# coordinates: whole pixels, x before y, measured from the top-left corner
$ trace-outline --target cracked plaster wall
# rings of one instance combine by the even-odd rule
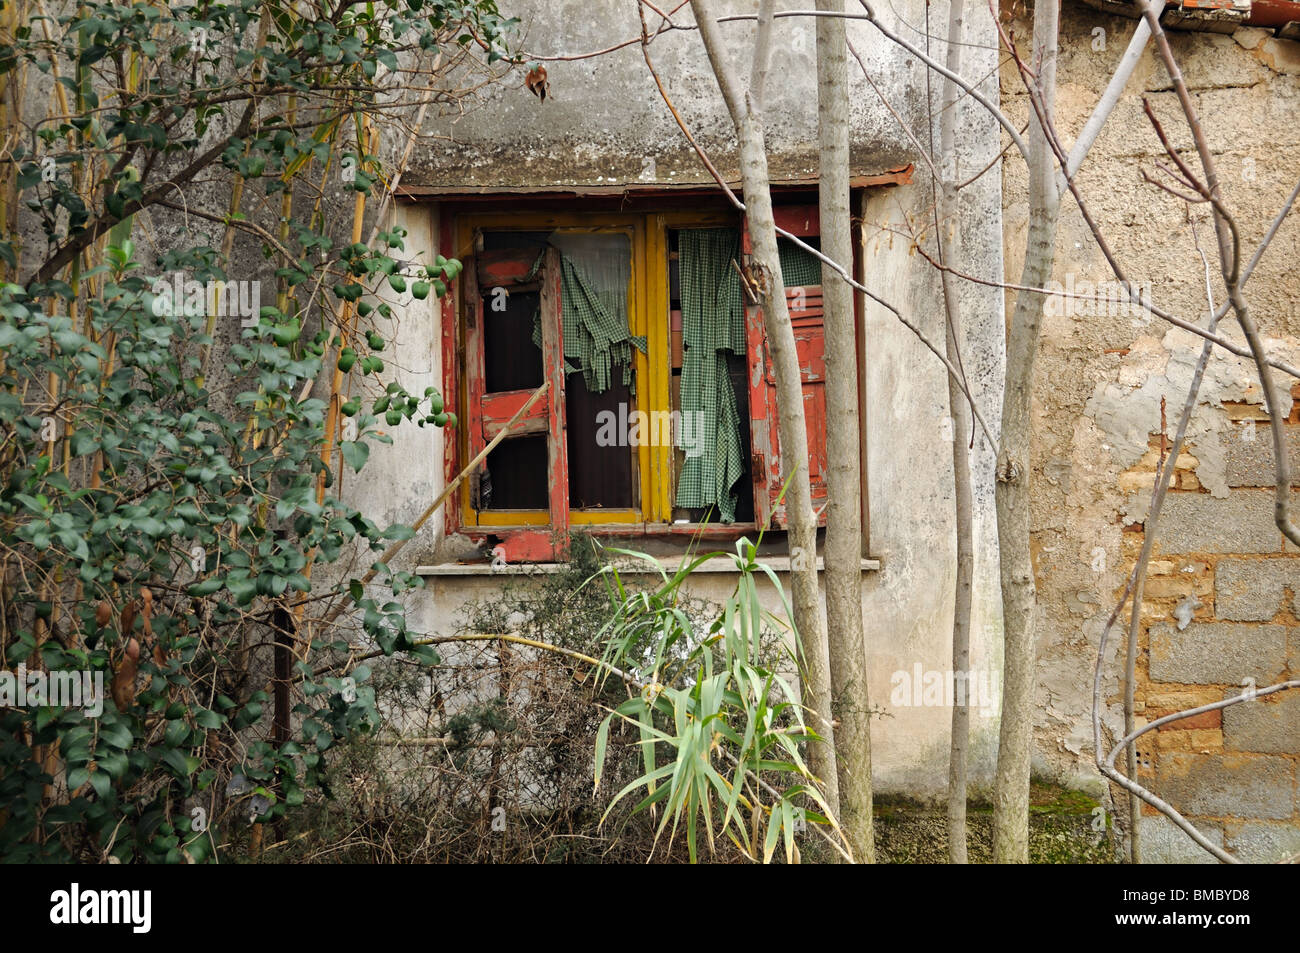
[[[935,798],[943,797],[948,765],[948,707],[891,705],[894,673],[951,669],[951,619],[955,575],[951,459],[944,369],[915,338],[881,307],[867,306],[868,415],[871,555],[880,558],[882,569],[863,574],[870,701],[889,710],[874,724],[873,757],[877,787]],[[420,152],[404,183],[448,188],[661,184],[708,181],[702,168],[662,103],[636,45],[592,60],[547,63],[551,92],[544,104],[523,89],[520,77],[483,90],[481,105],[462,117],[437,117],[428,128],[441,138]],[[935,270],[913,252],[905,233],[930,215],[930,192],[919,163],[894,119],[851,61],[852,162],[855,173],[886,171],[917,160],[915,184],[868,194],[860,236],[869,283],[908,314],[942,348],[942,310]],[[766,113],[770,166],[774,177],[816,175],[816,89],[813,26],[808,20],[779,20]],[[681,114],[726,175],[735,169],[734,135],[696,32],[683,31],[656,38],[651,53]],[[521,16],[531,48],[538,53],[593,51],[636,35],[640,30],[633,4],[551,2],[502,3],[503,12]],[[375,451],[366,481],[352,488],[359,506],[408,522],[442,485],[438,434]],[[1000,610],[990,448],[982,440],[976,450],[977,575],[973,667],[1000,670]],[[972,317],[968,326],[967,368],[988,420],[995,429],[1002,373],[1002,297],[995,287],[968,286],[961,290]],[[924,139],[924,70],[864,23],[849,23],[850,38],[893,107]],[[994,172],[962,193],[963,225],[976,269],[990,278],[1002,274],[1001,180]],[[388,373],[414,373],[436,366],[441,316],[425,302],[398,301],[402,332]],[[446,632],[455,624],[459,605],[499,583],[491,578],[431,577],[429,589],[417,599],[414,626],[422,631]],[[974,109],[965,116],[958,167],[969,176],[993,162],[999,145],[992,119]],[[970,75],[982,77],[985,93],[997,96],[994,36],[987,18],[967,18],[965,56]],[[406,548],[409,564],[453,560],[479,554],[433,524]],[[455,252],[435,248],[439,212],[427,205],[405,204],[399,212],[411,227],[416,255]],[[978,782],[991,776],[996,741],[996,717],[972,718],[972,776]],[[880,14],[904,34],[925,22],[925,4],[907,0]],[[734,22],[723,27],[735,63],[747,74],[753,26]],[[723,576],[701,577],[699,593],[721,600],[733,583]],[[739,0],[716,4],[719,13],[752,12],[753,5]],[[947,28],[931,13],[931,27],[941,37]],[[916,460],[940,460],[940,465],[917,468]]]
[[[1094,787],[1090,715],[1092,666],[1101,629],[1118,596],[1140,544],[1161,428],[1161,398],[1172,437],[1200,348],[1200,339],[1147,316],[1048,314],[1034,381],[1032,541],[1042,619],[1040,630],[1035,758],[1039,771]],[[1210,553],[1154,562],[1144,625],[1171,623],[1179,602],[1200,591],[1196,618],[1214,617],[1214,566],[1220,554],[1238,551],[1283,555],[1280,534],[1256,527],[1244,516],[1267,502],[1262,478],[1245,475],[1270,440],[1258,382],[1251,362],[1217,350],[1212,357],[1177,472],[1178,507],[1168,507],[1160,528],[1173,552],[1186,551],[1174,541],[1190,522]],[[1197,243],[1217,276],[1217,247],[1204,207],[1193,208],[1143,182],[1140,169],[1155,174],[1161,146],[1141,110],[1145,95],[1179,149],[1191,144],[1169,79],[1150,45],[1126,91],[1076,179],[1084,198],[1132,280],[1149,283],[1152,299],[1182,318],[1206,323],[1206,272]],[[1242,247],[1249,256],[1300,175],[1300,130],[1294,120],[1300,101],[1300,44],[1274,39],[1268,31],[1241,28],[1234,36],[1175,32],[1170,37],[1218,163],[1225,200],[1242,229]],[[1057,121],[1067,144],[1081,128],[1134,31],[1135,23],[1068,2],[1062,12]],[[1286,221],[1245,292],[1272,356],[1293,362],[1300,358],[1300,282],[1292,269],[1300,247],[1300,222]],[[1063,199],[1054,278],[1100,282],[1113,277],[1071,197]],[[1020,272],[1028,216],[1023,163],[1004,164],[1006,274],[1014,281]],[[1104,690],[1106,730],[1122,728],[1122,647],[1127,611],[1111,640]],[[1166,734],[1183,735],[1194,757],[1206,757],[1224,738],[1190,730],[1160,734],[1143,752],[1147,758],[1172,745]],[[1026,116],[1026,99],[1014,67],[1003,66],[1003,101],[1012,116]],[[1180,857],[1180,835],[1160,821],[1152,825],[1153,856]],[[1209,821],[1218,840],[1244,837],[1237,821]],[[1272,559],[1296,588],[1296,560]],[[1220,331],[1240,343],[1243,339],[1229,316]],[[1283,378],[1284,415],[1290,412],[1291,380]],[[1218,651],[1232,659],[1239,647],[1230,639]],[[1216,302],[1223,301],[1222,280],[1211,278]],[[1144,637],[1140,676],[1146,676],[1148,646]]]

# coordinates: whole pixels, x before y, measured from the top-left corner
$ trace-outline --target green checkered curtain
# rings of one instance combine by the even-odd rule
[[[646,338],[632,336],[629,329],[627,305],[631,270],[631,250],[628,236],[620,234],[555,233],[550,243],[560,251],[563,340],[567,374],[582,371],[588,391],[601,394],[610,387],[613,369],[619,366],[623,384],[635,390],[633,347],[646,354]]]
[[[787,288],[822,284],[822,265],[820,260],[810,253],[787,239],[778,238],[778,250],[783,283]]]
[[[740,232],[734,229],[701,229],[679,231],[679,269],[684,351],[681,381],[682,424],[677,443],[687,454],[678,478],[676,506],[690,508],[715,507],[721,522],[734,522],[736,506],[735,485],[744,473],[739,415],[727,365],[727,351],[743,356],[746,352],[746,335],[741,284],[732,263],[740,258]]]

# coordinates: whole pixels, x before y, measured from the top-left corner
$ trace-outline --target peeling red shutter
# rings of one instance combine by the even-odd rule
[[[567,549],[567,533],[569,522],[569,484],[567,450],[564,360],[561,312],[561,271],[559,253],[552,247],[547,247],[542,274],[541,305],[542,342],[544,375],[551,385],[546,396],[546,411],[548,415],[548,472],[550,527],[558,550],[553,558],[563,558],[563,551]]]
[[[756,305],[745,308],[750,375],[751,476],[753,481],[756,519],[759,525],[784,527],[787,523],[784,504],[779,501],[783,485],[775,379],[761,308]],[[821,285],[785,288],[800,366],[809,459],[797,478],[808,478],[814,509],[822,511],[818,518],[819,525],[825,525],[824,505],[827,499],[826,478],[824,320]],[[788,207],[775,209],[778,225],[801,238],[819,233],[816,207]],[[753,252],[747,228],[742,246],[746,257]]]
[[[528,436],[545,436],[547,445],[547,478],[546,507],[549,513],[549,528],[524,531],[504,530],[506,561],[557,558],[552,540],[563,539],[568,523],[567,462],[565,449],[563,351],[560,316],[560,272],[557,253],[550,248],[537,275],[540,285],[523,286],[540,290],[543,378],[552,382],[545,399],[536,403],[502,443]],[[474,266],[466,271],[466,386],[470,419],[467,426],[468,458],[476,456],[532,396],[534,387],[489,392],[486,341],[487,320],[486,309],[496,287],[517,291],[537,259],[534,251],[508,250],[478,253]]]

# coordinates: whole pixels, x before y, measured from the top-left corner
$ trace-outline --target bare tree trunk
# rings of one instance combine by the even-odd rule
[[[705,0],[690,0],[708,57],[737,132],[746,217],[753,246],[752,273],[759,285],[766,330],[776,384],[779,413],[778,427],[783,477],[790,482],[785,497],[794,617],[804,653],[803,702],[811,712],[810,725],[824,740],[809,745],[809,766],[822,783],[824,796],[834,815],[839,816],[838,780],[831,722],[832,698],[828,646],[821,614],[816,562],[816,523],[806,465],[808,453],[800,372],[791,322],[782,286],[762,119],[762,92],[767,73],[774,5],[772,0],[762,0],[749,89],[743,92],[728,62],[716,22]],[[797,467],[800,471],[793,480],[788,479]]]
[[[956,567],[952,651],[952,663],[955,685],[965,687],[955,690],[951,729],[947,825],[950,863],[967,864],[966,798],[967,794],[967,756],[969,743],[970,633],[974,574],[973,499],[970,464],[970,424],[967,404],[958,380],[949,373],[947,380],[952,429],[952,453],[955,503]],[[936,203],[938,256],[941,265],[948,261],[961,263],[961,224],[956,184],[960,179],[955,150],[959,111],[959,87],[950,80],[944,82],[940,116],[940,169],[944,178],[937,185]],[[961,369],[964,335],[960,301],[951,272],[945,268],[940,273],[947,322],[946,351],[950,362]],[[964,0],[950,0],[946,66],[951,73],[960,75]]]
[[[860,436],[858,405],[857,347],[852,288],[834,271],[824,265],[822,275],[826,372],[826,432],[828,501],[824,550],[828,644],[836,726],[834,733],[840,797],[840,823],[857,861],[874,863],[870,726],[861,587],[862,533],[861,529]],[[848,265],[853,259],[850,206],[847,44],[845,20],[834,17],[817,18],[817,35],[821,250],[833,260]],[[843,12],[843,0],[817,0],[818,11]]]
[[[1030,545],[1030,416],[1034,361],[1037,354],[1044,296],[1037,292],[1019,291],[1006,346],[1007,362],[995,496],[997,508],[1004,618],[1003,696],[994,797],[994,862],[1025,864],[1028,860],[1028,806],[1034,681],[1036,596]],[[1059,201],[1052,150],[1031,106],[1029,137],[1029,229],[1020,285],[1043,288],[1052,272]],[[1055,95],[1058,19],[1058,0],[1035,0],[1033,55],[1039,93],[1050,123]]]
[[[973,683],[970,677],[970,629],[973,593],[974,557],[973,528],[973,507],[970,465],[970,425],[964,398],[955,379],[949,376],[948,381],[950,411],[952,415],[956,540],[956,571],[952,651],[954,679],[964,678],[965,691],[957,690],[952,714],[947,815],[950,863],[967,864],[966,802],[967,798],[967,761],[970,717],[969,694]],[[953,300],[955,291],[951,277],[946,272],[943,279],[945,299],[949,316],[948,355],[955,362],[963,340],[959,306]]]

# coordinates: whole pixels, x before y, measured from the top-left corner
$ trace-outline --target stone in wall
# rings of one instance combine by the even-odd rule
[[[1215,613],[1218,618],[1231,621],[1268,621],[1274,619],[1281,610],[1286,590],[1300,595],[1300,559],[1252,559],[1226,558],[1219,561],[1215,570]]]
[[[1290,818],[1295,810],[1295,764],[1287,758],[1261,754],[1196,754],[1172,752],[1162,753],[1157,766],[1157,790],[1164,799],[1185,813],[1201,815],[1282,819]]]
[[[1151,680],[1184,684],[1239,684],[1247,677],[1254,678],[1259,686],[1269,684],[1287,665],[1287,627],[1280,625],[1257,626],[1229,623],[1193,623],[1181,632],[1165,622],[1151,627],[1149,669]]]

